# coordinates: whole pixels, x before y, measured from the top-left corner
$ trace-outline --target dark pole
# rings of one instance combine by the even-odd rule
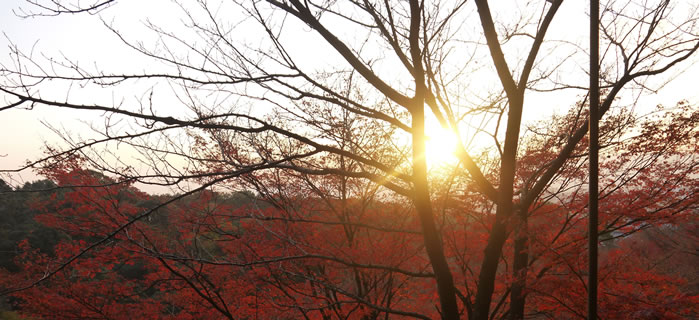
[[[596,320],[597,316],[598,252],[598,175],[599,124],[598,126],[599,118],[599,0],[591,0],[590,11],[590,84],[589,141],[589,234],[588,245],[589,249],[588,282],[588,320]]]

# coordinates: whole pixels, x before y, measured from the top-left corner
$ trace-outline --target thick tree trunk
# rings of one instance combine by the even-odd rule
[[[413,185],[414,191],[413,201],[421,223],[426,251],[435,275],[443,319],[459,319],[459,315],[453,278],[443,250],[442,241],[436,226],[432,208],[427,176],[427,167],[425,155],[425,99],[427,91],[425,84],[425,73],[422,64],[422,51],[420,47],[420,35],[422,11],[420,2],[416,0],[410,0],[411,17],[409,38],[410,48],[410,54],[413,64],[413,74],[415,81],[415,95],[411,102],[409,107],[412,117]]]
[[[510,97],[510,109],[508,115],[507,128],[501,163],[500,174],[499,196],[495,219],[484,254],[484,258],[481,267],[474,306],[474,320],[485,320],[489,318],[490,307],[499,260],[501,256],[503,246],[507,238],[506,224],[513,213],[513,196],[516,159],[523,103],[522,95]]]
[[[413,201],[421,223],[426,251],[435,275],[443,319],[459,319],[459,314],[456,299],[456,292],[451,272],[447,263],[442,244],[436,225],[432,209],[427,177],[427,168],[425,156],[424,109],[420,105],[413,110],[413,160],[414,194]]]
[[[524,290],[526,286],[526,282],[528,261],[528,226],[527,211],[521,208],[518,213],[518,222],[516,226],[515,233],[513,267],[513,280],[510,297],[510,305],[509,320],[521,320],[524,318],[525,298]]]
[[[473,309],[474,309],[473,320],[487,320],[489,316],[489,310],[493,292],[496,273],[503,246],[507,236],[505,225],[500,222],[496,222],[493,226],[488,243],[486,247],[479,277],[476,296]]]

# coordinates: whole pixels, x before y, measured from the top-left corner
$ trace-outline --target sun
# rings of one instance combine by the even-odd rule
[[[427,137],[426,146],[426,155],[425,155],[428,165],[431,167],[453,166],[458,162],[458,158],[456,154],[458,140],[456,134],[452,131],[445,129],[440,126],[428,126],[426,132]]]

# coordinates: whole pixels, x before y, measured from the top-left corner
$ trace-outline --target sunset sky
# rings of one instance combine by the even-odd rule
[[[0,63],[6,66],[14,66],[10,57],[9,40],[27,54],[31,53],[35,57],[60,57],[64,55],[85,65],[98,61],[100,65],[113,70],[133,69],[138,71],[140,61],[133,52],[121,45],[118,39],[101,24],[100,17],[105,21],[112,22],[126,34],[142,40],[142,34],[135,34],[146,18],[164,27],[177,25],[177,19],[161,13],[172,6],[171,2],[163,0],[151,1],[121,1],[97,15],[80,15],[51,17],[19,18],[20,8],[32,10],[23,0],[4,0],[0,6],[0,31],[4,34],[0,41]],[[86,123],[100,122],[102,114],[70,111],[57,112],[45,107],[39,107],[34,110],[10,110],[0,112],[0,169],[15,169],[29,159],[35,159],[41,156],[44,142],[55,143],[59,140],[54,132],[48,129],[46,124],[83,136],[91,136]],[[693,103],[699,103],[699,66],[685,63],[671,73],[677,77],[657,94],[645,93],[637,108],[645,111],[659,103],[671,105],[684,98]],[[538,95],[531,93],[527,95],[524,115],[525,123],[556,112],[556,105],[568,106],[574,94],[565,93],[560,95],[562,100],[553,102],[550,95]],[[568,33],[579,38],[585,36],[587,16],[571,3],[563,4],[561,15],[555,22],[552,33]],[[26,171],[13,177],[17,183],[36,178],[31,172]],[[0,101],[9,102],[8,98],[0,96]]]

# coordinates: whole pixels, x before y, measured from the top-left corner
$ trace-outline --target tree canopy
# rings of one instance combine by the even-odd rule
[[[145,20],[145,31],[133,36],[106,20],[104,26],[145,64],[142,70],[112,68],[107,60],[88,66],[69,57],[41,59],[11,46],[12,63],[0,65],[1,111],[25,108],[68,109],[101,114],[103,121],[91,125],[97,137],[86,138],[56,129],[64,143],[48,146],[46,156],[5,172],[36,169],[50,181],[42,188],[50,197],[36,203],[40,225],[68,235],[49,252],[23,240],[15,263],[21,269],[0,286],[32,315],[45,316],[116,318],[138,312],[148,317],[374,319],[396,317],[459,319],[585,318],[585,244],[588,88],[584,66],[587,55],[572,31],[560,15],[564,0],[544,0],[506,5],[485,0],[428,2],[412,1],[205,1],[174,3],[181,24],[162,25]],[[644,91],[657,89],[652,79],[691,61],[699,46],[699,5],[664,1],[605,1],[601,7],[600,196],[600,314],[610,318],[693,317],[697,296],[677,273],[653,270],[657,255],[639,256],[635,243],[646,231],[696,233],[699,174],[699,111],[686,100],[639,113]],[[28,16],[102,14],[121,6],[114,1],[31,1],[22,13]],[[151,197],[133,188],[134,184],[172,186],[173,196]]]

